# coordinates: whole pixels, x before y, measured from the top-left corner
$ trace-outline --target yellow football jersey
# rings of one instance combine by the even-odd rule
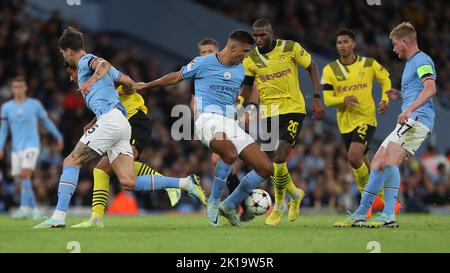
[[[143,98],[140,94],[136,93],[130,94],[131,95],[126,94],[123,90],[123,88],[121,85],[116,88],[119,94],[119,98],[121,102],[124,106],[127,112],[127,114],[126,118],[129,119],[140,110],[147,114],[147,107],[145,106],[145,102]]]
[[[243,64],[246,70],[246,76],[254,77],[256,81],[260,97],[260,110],[263,117],[268,117],[290,113],[306,113],[305,101],[300,89],[298,73],[298,65],[307,68],[311,63],[311,55],[298,43],[293,41],[277,39],[275,47],[270,52],[263,54],[259,53],[257,47],[254,48],[250,51],[249,56],[244,59]]]
[[[352,131],[360,125],[365,124],[377,127],[376,110],[372,92],[373,82],[375,78],[381,85],[382,89],[382,100],[388,102],[389,100],[385,92],[391,88],[391,82],[389,76],[389,72],[374,59],[357,55],[355,60],[352,64],[343,65],[338,59],[326,65],[323,69],[321,83],[323,86],[324,102],[327,107],[333,106],[337,106],[337,119],[338,127],[341,133],[348,133]],[[347,96],[353,96],[357,97],[358,103],[355,107],[346,107],[343,99]]]

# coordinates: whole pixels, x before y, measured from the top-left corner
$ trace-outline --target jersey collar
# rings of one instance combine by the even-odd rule
[[[410,58],[408,58],[407,62],[411,60],[413,58],[419,53],[422,51],[420,50],[417,51],[417,52],[413,54]]]
[[[355,63],[359,60],[359,56],[355,54],[355,58],[353,62],[349,64],[345,64],[341,63],[339,58],[337,59],[340,64],[344,66],[349,66]]]
[[[272,42],[271,47],[267,52],[261,53],[258,48],[257,46],[256,48],[258,53],[264,55],[269,53],[273,51],[277,44],[277,40],[276,39],[272,39]]]

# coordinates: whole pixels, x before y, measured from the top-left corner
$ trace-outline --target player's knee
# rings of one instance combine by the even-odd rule
[[[135,187],[135,179],[131,179],[127,178],[127,179],[120,180],[121,183],[124,190],[129,191],[134,191]]]
[[[357,155],[353,153],[348,153],[347,155],[347,159],[352,167],[355,169],[360,167],[363,162],[360,155]]]
[[[286,162],[289,154],[292,150],[292,144],[284,140],[280,142],[278,147],[273,154],[273,158],[272,159],[274,163],[280,164]]]
[[[234,149],[227,150],[225,153],[224,152],[221,156],[222,160],[226,163],[231,165],[232,164],[237,160],[238,156],[238,154],[236,150]]]
[[[381,171],[384,169],[385,163],[384,158],[380,156],[375,156],[372,160],[370,164],[370,167],[372,170]]]
[[[118,178],[124,190],[129,191],[134,191],[136,182],[136,178],[134,174],[134,173],[130,174],[123,174],[117,175]]]

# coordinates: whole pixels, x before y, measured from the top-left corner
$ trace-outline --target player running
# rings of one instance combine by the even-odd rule
[[[390,34],[394,51],[400,59],[406,60],[401,83],[401,92],[390,90],[386,93],[392,101],[402,97],[402,112],[398,117],[398,122],[395,128],[380,146],[371,163],[371,169],[369,181],[364,190],[359,208],[345,220],[334,224],[336,226],[348,226],[389,227],[398,227],[394,211],[400,185],[400,175],[399,166],[404,159],[414,154],[429,135],[434,126],[435,108],[432,98],[436,93],[436,86],[435,81],[437,76],[433,60],[418,48],[417,41],[417,34],[413,26],[409,22],[404,22],[392,30]],[[365,215],[372,204],[376,196],[384,185],[385,205],[383,212],[373,221],[366,221]]]
[[[12,141],[11,170],[11,174],[17,183],[20,183],[20,207],[18,211],[12,215],[13,218],[24,219],[31,215],[34,221],[40,218],[39,211],[36,205],[35,195],[33,191],[31,178],[39,156],[40,150],[40,140],[38,128],[38,120],[42,121],[45,127],[52,135],[56,140],[56,147],[57,151],[61,151],[63,147],[63,139],[61,134],[55,125],[48,116],[46,111],[39,100],[27,97],[26,93],[28,88],[26,81],[20,77],[12,79],[10,86],[14,98],[2,105],[1,112],[0,145],[0,161],[4,156],[4,148],[7,138],[9,129],[11,131]]]
[[[63,170],[59,185],[57,206],[51,218],[33,228],[58,228],[65,227],[65,218],[72,194],[75,190],[78,181],[80,168],[94,159],[107,154],[110,166],[125,190],[146,191],[164,188],[181,188],[188,189],[189,193],[197,196],[200,200],[204,200],[203,193],[199,185],[199,178],[193,174],[185,178],[172,178],[153,175],[135,176],[134,169],[134,155],[130,144],[131,134],[131,128],[126,116],[125,107],[120,103],[119,96],[115,89],[114,82],[118,81],[121,74],[105,60],[84,52],[84,39],[82,33],[70,26],[63,33],[58,42],[62,54],[65,60],[70,65],[78,68],[78,84],[88,108],[96,114],[95,123],[82,137],[70,155],[66,157],[63,163]],[[134,86],[128,86],[131,90]],[[131,84],[131,80],[126,81]]]
[[[232,165],[238,157],[255,169],[248,173],[233,192],[221,203],[219,198],[212,202],[208,199],[207,216],[212,226],[219,226],[218,218],[219,212],[234,226],[239,226],[240,222],[235,214],[235,210],[242,201],[261,183],[273,174],[273,166],[265,153],[261,151],[260,147],[245,131],[241,129],[235,119],[236,109],[236,100],[245,77],[245,68],[241,63],[248,54],[254,42],[253,38],[248,32],[237,30],[230,35],[226,45],[221,51],[216,54],[197,57],[179,71],[171,73],[149,83],[143,85],[142,88],[157,88],[176,84],[185,79],[193,78],[195,85],[195,93],[198,116],[195,122],[195,131],[201,142],[221,157],[215,169],[215,181],[222,181],[224,186]]]
[[[214,181],[211,191],[211,194],[208,200],[210,204],[215,203],[219,201],[224,191],[225,185],[226,185],[230,193],[239,185],[239,179],[236,174],[237,172],[236,167],[232,167],[228,176],[225,181],[219,180]],[[219,45],[217,41],[211,38],[203,38],[198,44],[199,56],[205,56],[211,54],[215,54],[219,52]],[[254,218],[254,215],[247,210],[245,205],[241,204],[241,207],[243,211],[240,217],[240,221],[244,222],[249,221]],[[214,165],[218,168],[215,172],[220,172],[221,166],[223,163],[221,160],[220,156],[213,152],[212,157],[212,161]],[[238,95],[237,106],[237,112],[243,105],[243,97]],[[196,112],[195,103],[195,96],[192,96],[192,101],[191,103],[194,114]],[[215,176],[216,179],[223,176]],[[219,167],[216,166],[219,164]]]
[[[389,77],[389,72],[373,58],[356,55],[354,49],[356,45],[354,32],[345,29],[338,32],[336,36],[336,47],[339,54],[339,58],[327,64],[323,69],[321,83],[323,87],[323,94],[325,106],[330,107],[337,107],[337,124],[347,150],[347,158],[352,168],[356,184],[361,194],[368,181],[370,164],[367,155],[372,137],[375,132],[377,124],[375,104],[372,93],[373,81],[376,80],[380,83],[382,91],[381,101],[378,104],[378,111],[381,115],[387,112],[389,99],[385,91],[391,90],[391,81]],[[384,191],[382,190],[379,195],[384,203]],[[367,218],[370,218],[372,209],[368,209]],[[398,210],[400,207],[400,203],[398,203]]]
[[[128,94],[124,89],[124,85],[120,85],[115,89],[118,91],[120,101],[124,106],[127,112],[127,118],[131,126],[131,145],[134,157],[134,170],[136,176],[153,174],[162,176],[149,166],[141,162],[137,161],[143,149],[148,145],[151,135],[152,130],[151,126],[151,122],[147,115],[147,108],[141,95],[137,93]],[[104,215],[107,205],[109,194],[109,187],[110,177],[113,173],[106,156],[104,156],[93,170],[94,185],[93,189],[92,212],[90,219],[79,224],[71,226],[75,228],[104,227],[103,220]],[[181,197],[180,189],[166,188],[172,207],[177,204]],[[66,62],[66,69],[72,82],[78,82],[78,76],[76,67],[72,67]],[[116,84],[120,84],[121,79],[128,79],[125,75],[121,74]],[[84,133],[91,128],[93,124],[89,124],[84,127]]]
[[[299,217],[301,201],[304,195],[303,190],[295,186],[289,173],[286,162],[289,154],[295,146],[297,137],[299,134],[306,114],[305,101],[299,86],[298,67],[299,65],[307,70],[312,81],[314,95],[312,105],[313,116],[315,120],[320,120],[325,116],[324,108],[320,101],[320,90],[319,71],[311,56],[299,43],[289,40],[273,39],[273,32],[270,21],[264,19],[257,19],[252,27],[252,34],[256,41],[256,47],[251,50],[249,55],[243,62],[246,69],[246,75],[242,92],[248,104],[258,105],[258,95],[251,91],[255,81],[260,98],[259,109],[262,120],[263,132],[271,132],[271,119],[279,120],[279,126],[273,130],[279,130],[277,146],[266,150],[273,162],[274,170],[273,180],[274,184],[275,200],[274,209],[264,223],[268,225],[278,225],[282,220],[286,190],[291,197],[288,214],[289,221],[294,221]]]

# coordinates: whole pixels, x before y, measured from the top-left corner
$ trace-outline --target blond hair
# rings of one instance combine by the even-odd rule
[[[394,28],[390,33],[390,39],[396,38],[397,39],[401,39],[405,38],[413,42],[417,42],[417,35],[416,31],[410,22],[402,22],[402,23]]]

